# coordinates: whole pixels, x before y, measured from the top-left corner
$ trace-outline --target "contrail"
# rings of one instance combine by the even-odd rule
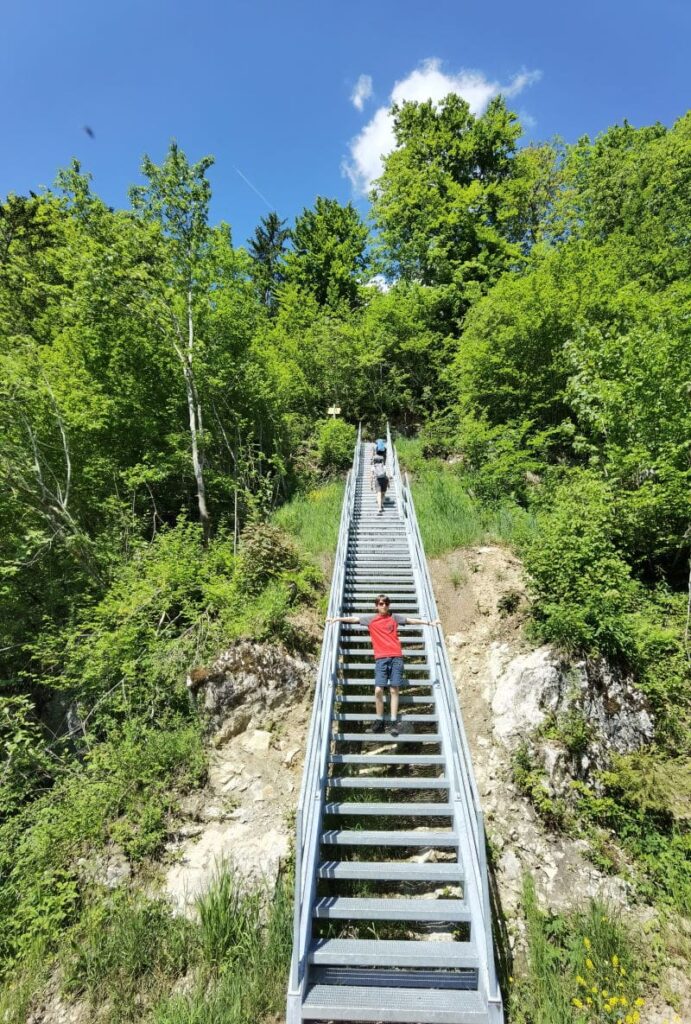
[[[247,185],[264,201],[269,209],[273,210],[274,208],[273,204],[264,196],[240,170],[236,165],[234,168],[238,174]]]

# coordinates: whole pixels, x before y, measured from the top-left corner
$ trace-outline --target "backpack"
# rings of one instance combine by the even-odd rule
[[[381,479],[388,476],[386,468],[384,461],[380,458],[375,458],[373,462],[374,474],[378,479]]]
[[[375,441],[375,453],[384,457],[386,456],[386,452],[387,448],[385,439],[380,438]]]

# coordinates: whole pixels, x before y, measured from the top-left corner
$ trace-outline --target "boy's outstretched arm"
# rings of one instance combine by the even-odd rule
[[[338,617],[327,617],[325,621],[328,623],[333,623],[337,622],[346,623],[352,623],[356,624],[359,623],[359,617],[355,616],[342,616]]]
[[[433,620],[429,620],[419,619],[407,617],[407,624],[416,625],[427,625],[432,626],[441,625],[441,620],[437,619]]]

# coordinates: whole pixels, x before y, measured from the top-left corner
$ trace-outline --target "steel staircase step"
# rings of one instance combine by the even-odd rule
[[[461,923],[470,921],[470,912],[464,900],[450,899],[365,898],[335,896],[318,898],[315,903],[313,916],[318,919],[339,920],[380,920],[425,922],[432,921]]]
[[[453,848],[457,846],[458,838],[455,833],[434,831],[427,832],[417,830],[381,831],[333,829],[323,831],[321,839],[322,843],[326,845],[362,846],[431,847],[448,847]]]
[[[463,868],[458,862],[420,863],[408,861],[350,861],[322,861],[318,867],[318,878],[344,880],[422,881],[442,885],[446,883],[458,885],[463,881]]]
[[[342,678],[339,678],[338,685],[351,690],[355,687],[365,687],[371,698],[374,686],[374,671],[370,669],[370,674],[366,676]],[[429,689],[435,684],[428,678],[410,678],[410,672],[407,671],[401,687],[399,688],[401,692],[413,690],[420,690]],[[363,665],[363,671],[367,668]]]
[[[375,967],[386,965],[390,967],[409,968],[441,967],[447,969],[477,968],[478,956],[474,942],[397,940],[318,939],[312,944],[308,962],[321,965]]]
[[[372,703],[372,694],[370,689],[368,692],[361,695],[349,693],[345,694],[336,692],[335,699],[338,702],[351,704],[362,703]],[[399,698],[399,706],[422,705],[429,705],[434,703],[434,697],[417,695],[413,696],[405,696],[401,695]]]
[[[373,657],[372,646],[369,637],[362,637],[339,643],[339,647],[341,655],[345,655],[368,653],[371,659]],[[415,639],[399,638],[401,641],[402,651],[412,657],[419,657],[426,656],[426,647],[423,638]]]
[[[308,988],[302,1007],[303,1020],[316,1020],[389,1023],[402,1024],[490,1024],[489,1012],[483,998],[478,992],[468,991],[463,992],[442,990],[314,984]]]
[[[329,788],[344,789],[418,789],[422,790],[433,789],[449,790],[449,781],[445,776],[428,778],[410,777],[411,778],[352,776],[332,776],[328,782]]]
[[[377,721],[379,717],[376,713],[337,713],[333,716],[333,720],[339,722],[348,721],[371,722]],[[407,714],[400,722],[433,723],[438,721],[437,715],[433,714]]]
[[[361,664],[348,662],[340,665],[339,668],[343,671],[348,671],[352,669],[361,671],[364,670],[369,669],[374,679],[374,672],[373,659],[370,658],[369,664],[363,663]],[[414,665],[406,665],[406,674],[413,672],[419,676],[423,671],[429,676],[429,672],[425,666]]]
[[[392,736],[385,731],[380,733],[371,733],[367,732],[357,733],[334,733],[332,738],[337,742],[355,742],[381,744],[386,743],[419,743],[440,744],[441,736],[435,733],[406,733],[402,732],[396,737]]]
[[[378,765],[389,764],[422,765],[445,764],[446,760],[443,754],[433,755],[385,754],[381,755],[343,754],[338,753],[329,755],[329,763],[336,764],[359,764]]]
[[[478,971],[474,969],[465,969],[461,970],[392,968],[381,965],[373,969],[365,967],[361,968],[344,966],[327,966],[315,965],[310,972],[310,981],[315,984],[321,984],[334,986],[343,985],[365,986],[381,988],[398,988],[464,991],[478,991]]]
[[[325,804],[323,813],[333,815],[393,816],[402,817],[453,817],[453,807],[447,803],[397,803],[383,802],[375,803],[352,801],[344,802],[330,802]]]

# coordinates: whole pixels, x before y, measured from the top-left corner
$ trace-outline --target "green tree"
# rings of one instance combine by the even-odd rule
[[[286,257],[286,278],[288,282],[313,295],[319,305],[335,308],[341,303],[354,310],[361,301],[360,288],[370,265],[367,249],[369,231],[352,204],[341,205],[336,200],[318,197],[313,209],[305,209],[297,219],[291,234],[293,248]]]
[[[407,103],[393,107],[394,127],[397,146],[385,159],[383,172],[372,190],[373,218],[379,230],[379,245],[385,268],[391,277],[449,288],[448,302],[459,317],[473,300],[498,279],[499,275],[519,257],[521,251],[515,240],[516,197],[509,185],[516,174],[514,155],[521,128],[516,115],[510,112],[501,98],[494,98],[483,115],[474,117],[466,101],[453,93],[440,102]]]
[[[272,313],[277,309],[277,289],[283,279],[284,256],[286,251],[286,243],[290,236],[290,231],[285,227],[286,221],[280,219],[277,213],[272,211],[267,217],[262,217],[253,237],[248,240],[248,248],[252,261],[250,272],[261,301]]]

